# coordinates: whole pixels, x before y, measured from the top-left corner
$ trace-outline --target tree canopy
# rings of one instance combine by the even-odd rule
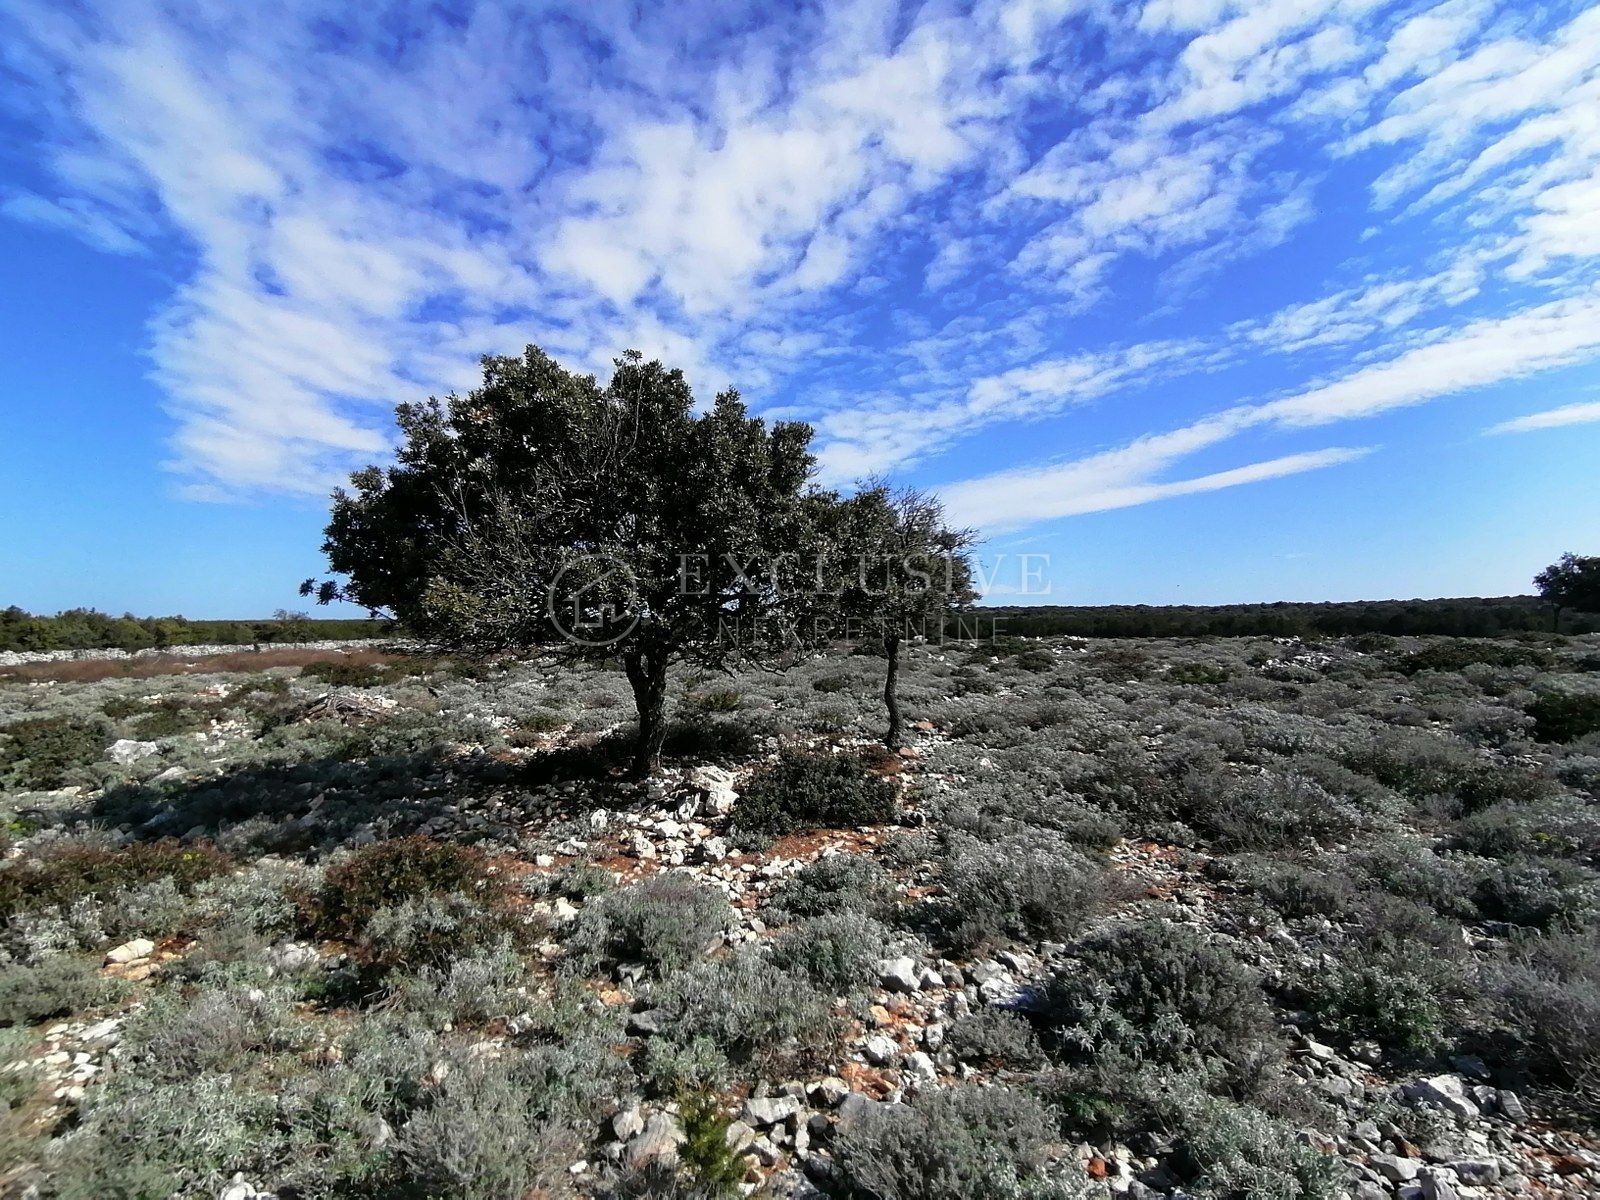
[[[810,644],[820,603],[813,580],[833,495],[812,488],[809,426],[752,418],[735,390],[724,391],[701,413],[681,372],[631,352],[618,359],[608,384],[567,370],[536,346],[520,357],[484,358],[482,384],[466,395],[399,407],[402,442],[394,467],[363,469],[335,497],[325,547],[331,567],[349,581],[314,590],[394,613],[412,630],[445,646],[483,653],[541,648],[585,656],[621,657],[640,713],[634,770],[646,774],[659,760],[667,666],[680,658],[715,667],[731,660],[772,658]]]
[[[1555,621],[1563,610],[1591,613],[1600,612],[1600,557],[1592,556],[1582,557],[1569,552],[1536,576],[1534,582],[1541,596],[1553,606]]]
[[[901,744],[903,728],[897,689],[900,646],[907,639],[943,637],[947,618],[968,607],[977,596],[968,551],[975,538],[971,530],[949,528],[941,502],[931,494],[911,489],[892,489],[885,483],[873,482],[836,507],[837,529],[833,543],[854,560],[840,574],[838,605],[849,636],[869,638],[881,647],[887,660],[883,697],[889,721],[884,741],[891,750]]]

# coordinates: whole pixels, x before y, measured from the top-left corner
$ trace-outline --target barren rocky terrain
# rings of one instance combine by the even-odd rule
[[[5,1194],[45,1197],[690,1197],[749,1194],[895,1200],[1077,1196],[1457,1198],[1600,1195],[1600,888],[1600,637],[1457,640],[1371,637],[1334,640],[1039,640],[912,647],[900,683],[916,736],[896,755],[877,747],[881,659],[838,651],[776,674],[674,677],[667,769],[642,785],[622,778],[631,695],[619,670],[546,662],[488,665],[369,650],[217,672],[197,658],[90,679],[49,665],[0,677],[0,770],[7,858],[0,870],[0,1169]]]

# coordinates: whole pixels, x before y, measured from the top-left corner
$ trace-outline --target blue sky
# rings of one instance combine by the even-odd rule
[[[95,4],[0,0],[0,603],[250,617],[294,602],[294,584],[317,571],[326,493],[349,470],[387,452],[394,403],[472,385],[478,355],[540,343],[570,365],[600,372],[625,347],[681,364],[703,396],[735,383],[759,412],[813,422],[823,482],[844,486],[869,472],[940,491],[955,518],[983,530],[998,601],[1018,582],[1018,555],[1048,555],[1052,603],[1227,601],[1512,593],[1562,550],[1600,550],[1600,6],[1453,0],[1384,5],[1367,0],[986,0],[975,5],[507,4]]]

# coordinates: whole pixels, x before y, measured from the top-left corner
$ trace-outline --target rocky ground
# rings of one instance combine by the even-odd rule
[[[643,785],[621,778],[627,686],[607,669],[532,663],[488,670],[429,659],[212,676],[0,686],[0,763],[11,847],[3,870],[4,1174],[9,1194],[45,1196],[852,1196],[888,1199],[1077,1195],[1434,1197],[1600,1195],[1600,1144],[1592,1134],[1600,1045],[1595,878],[1600,642],[1055,642],[919,648],[905,676],[914,737],[897,755],[874,748],[876,659],[828,655],[780,676],[681,680],[666,768]]]

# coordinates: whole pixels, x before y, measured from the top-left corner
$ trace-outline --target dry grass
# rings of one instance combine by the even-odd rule
[[[312,650],[293,648],[268,649],[258,651],[247,649],[222,654],[186,655],[179,651],[135,658],[101,659],[36,663],[0,669],[0,680],[20,682],[91,682],[115,678],[138,679],[180,674],[245,673],[266,670],[275,667],[302,667],[333,661],[378,665],[402,661],[409,656],[403,653],[379,650]]]

